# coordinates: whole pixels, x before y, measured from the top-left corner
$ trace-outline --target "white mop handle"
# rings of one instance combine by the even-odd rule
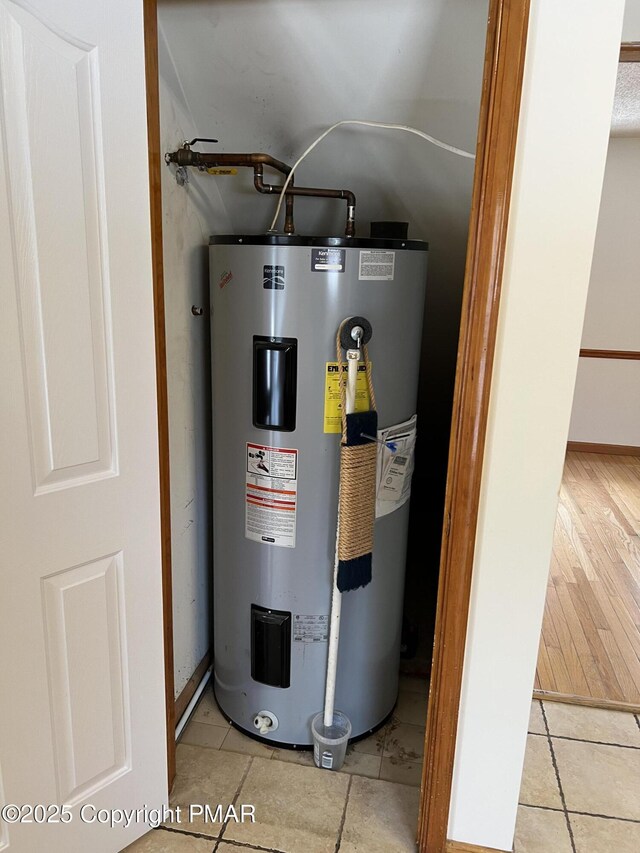
[[[346,413],[351,413],[355,411],[356,400],[357,382],[358,369],[360,358],[360,350],[347,350],[347,358],[348,370],[346,390]]]
[[[323,722],[325,727],[331,726],[333,722],[339,641],[342,596],[337,586],[337,580],[339,560],[338,553],[339,525],[339,511],[336,535],[336,543],[334,563],[330,624],[327,671]],[[358,368],[360,356],[359,351],[349,350],[347,354],[348,366],[346,393],[346,414],[352,413],[355,407]],[[355,357],[351,354],[355,352]]]

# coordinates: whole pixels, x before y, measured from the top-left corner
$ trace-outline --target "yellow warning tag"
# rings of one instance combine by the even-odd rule
[[[324,429],[324,433],[341,433],[342,429],[341,418],[340,384],[340,374],[338,362],[327,362],[325,376]],[[359,364],[356,389],[355,412],[367,411],[370,407],[365,364]],[[342,380],[346,383],[347,369],[347,362],[342,362]]]
[[[238,168],[220,167],[210,167],[206,169],[207,173],[211,175],[226,175],[233,176],[238,174]]]

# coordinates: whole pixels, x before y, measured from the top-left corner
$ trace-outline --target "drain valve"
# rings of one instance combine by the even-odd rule
[[[278,727],[278,718],[271,712],[266,710],[262,710],[255,715],[253,722],[255,728],[263,735],[275,731]]]

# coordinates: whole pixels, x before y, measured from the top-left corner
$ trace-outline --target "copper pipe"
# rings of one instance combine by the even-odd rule
[[[165,154],[165,161],[185,167],[190,166],[202,169],[224,166],[252,167],[254,171],[254,185],[257,191],[266,194],[278,194],[282,192],[282,186],[265,184],[263,178],[265,165],[289,176],[291,167],[268,154],[260,153],[243,154],[208,152],[195,152],[185,145],[176,151]],[[285,224],[284,229],[286,234],[294,234],[293,205],[293,197],[300,196],[343,199],[347,201],[347,217],[344,236],[351,237],[355,236],[355,212],[356,198],[351,190],[304,187],[293,186],[293,178],[286,190]]]
[[[343,199],[347,201],[348,209],[348,216],[345,231],[345,235],[349,237],[355,235],[355,207],[356,201],[354,193],[349,190],[342,190],[323,188],[301,187],[293,186],[293,178],[285,193],[287,199],[291,196],[303,196],[310,197]],[[284,188],[263,183],[263,165],[254,166],[254,186],[259,192],[269,194],[280,194]]]
[[[283,190],[281,186],[265,185],[263,181],[263,164],[254,165],[254,186],[257,191],[266,194],[279,193]],[[285,215],[284,232],[289,235],[295,233],[293,214],[293,209],[294,193],[287,191],[285,198]],[[289,185],[288,190],[293,186],[293,176]]]
[[[189,147],[181,147],[177,151],[166,154],[164,159],[168,163],[175,163],[179,166],[191,166],[204,169],[222,166],[232,166],[251,167],[262,164],[270,167],[286,175],[290,173],[291,167],[267,154],[262,153],[242,154],[192,151]]]

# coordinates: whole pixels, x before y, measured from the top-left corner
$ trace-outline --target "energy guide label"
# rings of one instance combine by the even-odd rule
[[[246,488],[245,511],[245,538],[265,544],[291,548],[295,547],[297,500],[298,450],[265,446],[251,443],[246,444]]]
[[[295,614],[293,624],[293,642],[315,643],[327,642],[328,638],[329,617],[326,615],[311,615]]]
[[[325,368],[324,429],[324,433],[340,433],[342,429],[341,410],[341,382],[346,383],[348,368],[347,362],[343,362],[340,367],[337,362],[327,362]],[[366,366],[363,362],[358,367],[356,386],[355,406],[353,411],[358,412],[366,411],[370,408]]]

